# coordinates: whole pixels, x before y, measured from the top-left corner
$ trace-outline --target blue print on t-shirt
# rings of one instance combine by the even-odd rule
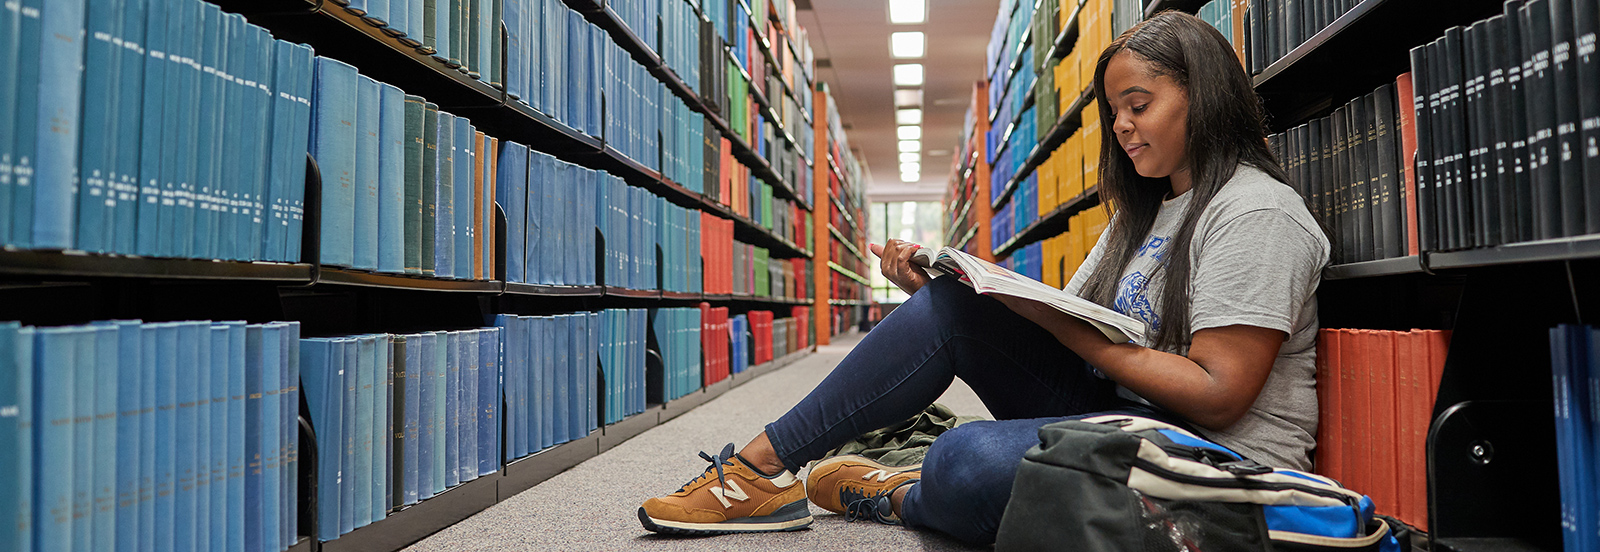
[[[1144,293],[1147,282],[1147,276],[1139,271],[1133,271],[1121,279],[1113,306],[1118,311],[1126,315],[1140,319],[1146,323],[1152,331],[1159,331],[1160,325],[1160,318]]]
[[[1152,235],[1147,243],[1141,246],[1136,253],[1136,257],[1143,257],[1147,255],[1157,261],[1161,261],[1166,254],[1169,238],[1164,236],[1158,236]]]

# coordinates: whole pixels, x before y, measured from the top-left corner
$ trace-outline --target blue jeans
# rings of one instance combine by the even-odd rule
[[[1175,416],[1117,397],[1112,381],[1097,377],[1086,363],[1047,331],[992,298],[978,294],[952,277],[940,277],[927,284],[877,325],[806,398],[766,428],[766,434],[786,467],[793,472],[856,436],[908,419],[934,402],[958,376],[974,390],[997,421],[971,422],[941,435],[927,453],[922,469],[922,481],[907,491],[900,515],[908,526],[934,529],[971,543],[993,543],[1023,453],[1039,443],[1037,429],[1049,423],[1106,412],[1135,413],[1182,424]]]

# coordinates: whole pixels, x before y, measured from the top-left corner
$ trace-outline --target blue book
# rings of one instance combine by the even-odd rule
[[[455,229],[453,250],[454,274],[459,279],[473,279],[472,260],[474,229],[473,221],[474,205],[476,136],[470,121],[464,117],[456,117],[454,121],[454,149],[456,156],[453,165],[454,174],[453,183],[453,213]]]
[[[328,58],[316,57],[314,114],[310,150],[317,163],[322,179],[320,208],[321,214],[320,263],[348,267],[354,264],[354,219],[357,183],[356,176],[356,94],[359,78],[354,67]]]
[[[19,386],[23,371],[31,370],[31,366],[20,365],[18,361],[18,334],[21,326],[16,322],[2,322],[0,326],[0,446],[0,485],[0,543],[6,543],[7,548],[28,550],[18,545],[18,510],[20,505],[26,502],[23,497],[24,489],[31,491],[33,481],[21,479],[22,467],[30,460],[23,457],[19,445],[19,422],[21,418],[20,401],[22,393],[32,394],[32,389]],[[0,17],[7,17],[3,12]]]
[[[406,158],[405,137],[405,93],[393,85],[383,84],[380,94],[379,146],[378,157],[379,163],[378,226],[376,235],[378,251],[377,267],[380,272],[405,273],[405,162]]]
[[[386,452],[389,448],[390,431],[387,422],[391,418],[387,398],[392,390],[392,375],[394,366],[391,360],[392,343],[388,334],[378,334],[375,339],[374,370],[370,394],[372,398],[371,437],[370,451],[372,468],[371,472],[372,488],[370,495],[370,514],[367,522],[375,522],[384,518],[387,510],[389,472]]]
[[[200,5],[192,2],[170,1],[163,31],[168,38],[164,54],[167,67],[164,90],[160,99],[163,105],[161,112],[167,115],[159,120],[162,127],[149,144],[161,144],[158,239],[153,255],[168,257],[181,256],[181,252],[173,245],[178,236],[177,216],[181,201],[179,188],[183,177],[182,162],[188,150],[180,134],[192,112],[192,97],[187,95],[186,83],[193,76],[186,57],[192,50],[190,43],[196,34],[187,30],[198,28]]]
[[[248,25],[240,15],[230,13],[225,17],[221,37],[227,47],[221,66],[216,67],[223,81],[220,102],[226,123],[222,125],[215,140],[201,142],[207,149],[201,152],[202,157],[212,157],[212,180],[217,184],[211,202],[211,210],[202,212],[202,216],[215,219],[215,246],[209,257],[228,260],[239,259],[254,249],[241,242],[241,221],[248,212],[240,206],[245,203],[247,174],[243,167],[249,156],[244,154],[247,140],[254,139],[254,133],[246,133],[247,119],[256,113],[245,103],[252,91],[247,89],[246,84],[255,78],[252,60],[258,55],[250,41]],[[230,155],[221,155],[226,150]]]
[[[219,221],[216,210],[216,199],[221,187],[218,171],[222,157],[215,154],[215,146],[222,141],[221,131],[222,113],[226,103],[223,99],[225,81],[221,77],[226,68],[226,39],[227,19],[218,6],[208,4],[202,11],[202,24],[196,31],[200,36],[200,46],[194,57],[200,68],[197,76],[195,114],[196,119],[195,134],[194,170],[189,199],[193,202],[192,231],[178,238],[184,240],[189,256],[196,258],[214,258]]]
[[[1600,538],[1596,533],[1598,512],[1594,509],[1596,496],[1593,450],[1594,444],[1593,426],[1590,421],[1593,409],[1587,387],[1591,379],[1590,351],[1596,343],[1591,342],[1589,328],[1581,325],[1562,325],[1569,335],[1568,341],[1571,348],[1569,389],[1571,434],[1577,487],[1579,495],[1577,529],[1582,538],[1579,543],[1579,550],[1593,549]]]
[[[294,117],[295,125],[292,135],[294,142],[288,153],[291,170],[290,174],[303,174],[306,163],[303,153],[308,151],[312,114],[311,98],[315,87],[314,73],[315,57],[310,47],[295,43],[294,48],[296,84]],[[302,262],[302,236],[306,188],[303,184],[303,179],[292,179],[289,188],[289,207],[290,219],[286,247],[285,261]],[[303,172],[294,173],[295,169]]]
[[[286,261],[290,214],[289,190],[293,186],[303,186],[305,172],[302,160],[293,155],[293,130],[296,126],[294,89],[296,85],[295,62],[295,46],[284,41],[273,41],[272,80],[274,93],[270,100],[272,113],[270,143],[271,156],[268,171],[266,208],[263,214],[266,223],[265,234],[260,247],[261,260]]]
[[[579,323],[578,346],[580,353],[579,371],[584,375],[585,385],[584,395],[585,399],[584,421],[583,425],[584,433],[587,434],[598,428],[597,397],[599,381],[595,353],[596,341],[593,334],[597,331],[597,314],[590,312],[579,313]]]
[[[91,459],[89,486],[90,514],[85,520],[89,522],[87,549],[101,550],[114,549],[116,542],[115,492],[117,475],[117,463],[115,457],[117,449],[116,426],[120,340],[119,330],[112,325],[94,324],[93,329],[93,355],[79,360],[90,361],[88,399],[92,418],[78,434],[80,440],[87,432],[88,446],[92,451],[92,456],[80,456],[80,463]]]
[[[453,339],[451,332],[436,332],[433,347],[433,384],[434,398],[430,422],[433,428],[432,451],[432,495],[437,495],[447,488],[447,470],[450,465],[446,450],[450,435],[446,433],[447,421],[447,394],[449,390],[447,383]]]
[[[176,406],[174,420],[175,447],[174,452],[176,481],[174,493],[173,534],[174,547],[178,550],[194,550],[196,545],[197,519],[196,479],[198,422],[197,418],[198,382],[199,373],[202,368],[201,345],[206,327],[203,323],[183,322],[178,324],[175,369],[175,388]]]
[[[516,404],[521,395],[516,386],[520,376],[515,369],[509,369],[502,372],[503,382],[500,392],[508,406],[504,416],[504,432],[507,438],[501,461],[509,461],[520,457],[519,445],[522,441],[518,433],[522,428],[521,421],[513,414],[516,410]],[[494,325],[502,330],[502,335],[507,335],[517,324],[517,315],[496,314]],[[518,350],[516,344],[503,342],[501,354],[504,355],[502,362],[509,363],[509,359],[515,358]],[[5,331],[0,326],[0,332]],[[4,333],[0,333],[1,340]]]
[[[285,550],[298,541],[298,475],[300,382],[300,367],[298,351],[301,327],[300,322],[284,322],[280,340],[283,346],[280,358],[282,366],[280,400],[282,405],[279,418],[282,427],[279,440],[282,450],[280,464],[280,483],[279,550]]]
[[[409,20],[411,0],[389,0],[386,22],[389,30],[401,37],[405,37],[411,34]]]
[[[371,271],[377,268],[379,217],[379,128],[381,107],[380,98],[381,85],[363,74],[358,81],[356,101],[356,137],[355,152],[356,164],[354,194],[353,260],[351,267]]]
[[[214,357],[211,325],[207,323],[198,324],[196,366],[194,373],[194,404],[193,409],[195,422],[193,426],[195,443],[193,462],[194,474],[194,532],[195,550],[206,549],[211,545],[210,467],[211,463],[211,374],[214,369],[213,361]]]
[[[405,505],[414,504],[418,499],[418,445],[419,429],[418,424],[421,405],[421,375],[424,365],[422,359],[421,334],[408,334],[406,338],[405,359],[406,365],[403,425],[399,430],[403,432],[402,462],[403,470],[401,490],[401,503]]]
[[[202,155],[199,139],[199,131],[206,116],[191,107],[186,114],[181,108],[168,113],[183,113],[176,136],[181,149],[176,152],[175,177],[175,195],[177,202],[174,209],[171,243],[171,255],[176,257],[195,258],[191,237],[195,231],[195,222],[199,208],[199,159]],[[206,28],[213,14],[220,14],[220,8],[210,4],[203,3],[188,16],[185,29],[189,31],[184,35],[183,66],[179,106],[194,106],[199,104],[206,79],[202,63],[206,46],[204,32],[195,32]]]
[[[0,9],[0,245],[10,244],[10,219],[13,213],[11,202],[13,175],[13,163],[16,146],[15,142],[16,112],[19,56],[21,48],[19,43],[22,19],[20,3]],[[0,533],[1,539],[11,533]]]
[[[524,244],[521,261],[525,276],[525,282],[539,284],[547,283],[545,265],[548,264],[541,255],[544,246],[543,229],[545,221],[544,173],[547,162],[550,158],[547,154],[529,149],[528,155],[526,202],[525,211],[521,218],[523,225]]]
[[[504,374],[499,356],[504,345],[503,337],[505,333],[502,328],[488,328],[480,331],[479,348],[478,391],[477,458],[479,475],[486,475],[498,471],[501,446],[502,397],[500,383]]]
[[[523,12],[520,17],[522,32],[527,45],[522,51],[523,55],[522,59],[516,62],[521,69],[522,76],[518,79],[525,91],[524,103],[543,112],[544,108],[542,91],[545,67],[543,30],[546,25],[544,14],[546,1],[542,0],[527,0],[519,2],[523,5]]]
[[[448,332],[445,343],[445,374],[443,404],[444,409],[443,428],[442,432],[444,444],[442,469],[445,488],[453,487],[461,483],[460,465],[460,415],[459,410],[461,393],[460,376],[462,350],[465,337],[462,332]]]
[[[1569,325],[1564,324],[1549,330],[1550,335],[1557,445],[1558,476],[1560,487],[1562,540],[1566,550],[1575,551],[1582,550],[1584,536],[1579,530],[1580,509],[1583,503],[1578,475],[1584,469],[1578,462],[1576,451],[1577,438],[1573,433],[1576,428],[1574,420],[1576,406],[1572,396],[1575,359],[1583,347],[1583,343],[1573,343],[1576,336]]]
[[[35,422],[39,413],[35,407],[38,402],[39,391],[36,387],[35,357],[37,330],[32,327],[21,327],[16,333],[14,356],[16,369],[17,405],[15,450],[18,460],[15,473],[17,483],[14,517],[7,520],[14,522],[15,536],[14,542],[17,550],[32,550],[36,540],[38,520],[35,509],[36,501],[37,445],[38,435]]]
[[[539,317],[519,317],[520,326],[514,338],[522,342],[521,350],[525,353],[523,366],[525,397],[521,404],[527,427],[525,452],[532,453],[541,450],[546,446],[544,423],[544,406],[546,402],[544,396],[545,375],[543,359],[546,350],[541,347],[542,343],[536,339],[536,332],[541,323]]]
[[[226,522],[221,528],[225,533],[225,549],[235,551],[244,550],[244,508],[246,459],[245,454],[245,419],[247,399],[246,385],[247,349],[248,326],[242,321],[227,321],[219,323],[227,330],[228,356],[226,365],[215,368],[220,371],[226,371],[227,395],[226,427],[227,433],[224,449],[225,479],[225,510]]]
[[[481,189],[476,198],[476,203],[482,212],[477,231],[481,238],[477,243],[475,259],[483,280],[496,280],[495,262],[496,244],[496,232],[495,199],[497,192],[497,174],[500,170],[498,164],[500,140],[481,133],[479,158],[482,166]]]
[[[127,359],[137,375],[138,384],[135,388],[135,428],[130,436],[134,441],[135,452],[126,458],[135,459],[119,466],[119,470],[125,467],[133,474],[135,488],[136,516],[131,519],[135,526],[134,544],[137,550],[151,550],[154,544],[156,449],[155,440],[156,386],[158,326],[145,324],[137,326],[139,356]]]
[[[377,336],[367,335],[359,339],[358,361],[355,382],[355,399],[354,420],[355,441],[354,462],[350,476],[354,490],[353,495],[354,501],[351,506],[354,527],[362,527],[371,521],[372,489],[374,485],[372,464],[373,404],[375,365],[378,347]]]
[[[137,112],[140,116],[137,188],[138,192],[136,214],[137,235],[132,253],[147,256],[158,255],[159,223],[161,200],[161,167],[163,152],[161,147],[164,125],[163,111],[169,63],[166,58],[169,44],[166,38],[166,23],[174,12],[172,0],[149,0],[144,37],[143,80]]]
[[[388,22],[389,6],[390,0],[364,0],[366,11],[363,17],[368,20],[373,24],[380,26],[386,26]]]
[[[526,35],[522,25],[523,2],[519,0],[506,0],[502,8],[501,19],[505,29],[506,48],[503,56],[505,65],[506,82],[504,83],[507,94],[512,99],[526,102],[527,98],[522,68],[519,64],[525,55]]]
[[[547,448],[564,442],[564,423],[557,418],[562,409],[563,378],[558,378],[558,361],[555,336],[557,316],[539,317],[540,327],[535,329],[535,337],[539,340],[541,353],[537,357],[541,359],[544,378],[541,388],[543,393],[541,429],[543,446]]]
[[[176,488],[177,396],[177,372],[179,324],[175,323],[153,324],[155,330],[154,397],[154,451],[147,446],[145,453],[151,453],[155,461],[152,473],[154,477],[153,541],[155,549],[173,549]]]
[[[588,84],[586,52],[588,48],[587,23],[577,11],[568,11],[563,14],[566,25],[566,32],[563,64],[566,71],[565,80],[561,81],[564,86],[563,108],[560,112],[562,121],[575,130],[588,134],[587,107],[587,95],[584,89]]]
[[[75,246],[74,227],[78,134],[80,119],[84,47],[85,0],[52,0],[45,5],[40,18],[40,38],[38,70],[37,148],[32,171],[32,237],[28,245],[35,248],[62,249]]]
[[[572,166],[564,161],[554,160],[547,173],[548,182],[546,186],[547,193],[545,242],[549,247],[545,253],[558,262],[546,262],[551,284],[569,285],[574,282],[565,278],[565,265],[569,265],[573,260],[569,256],[572,247],[566,222],[568,213],[567,196],[574,191],[572,186],[561,185],[566,182],[573,182]]]
[[[207,338],[209,342],[210,358],[209,369],[204,379],[209,383],[205,392],[209,409],[207,465],[203,475],[206,479],[208,508],[204,510],[209,539],[203,546],[213,550],[225,550],[227,545],[227,485],[226,476],[229,432],[229,377],[231,358],[235,353],[232,349],[228,325],[213,324],[208,327]]]
[[[526,241],[524,226],[526,218],[528,159],[527,147],[515,142],[505,141],[502,147],[498,161],[498,186],[496,190],[496,201],[504,211],[507,222],[505,232],[506,246],[506,282],[527,282],[524,269]]]
[[[299,355],[302,368],[306,401],[316,437],[316,447],[319,452],[330,449],[336,412],[330,406],[337,403],[332,399],[333,382],[338,378],[334,371],[336,364],[342,368],[342,356],[333,352],[334,344],[332,340],[324,338],[309,338],[301,341]],[[317,530],[314,537],[323,542],[337,538],[338,495],[337,490],[338,465],[335,458],[319,458],[317,469]]]
[[[557,315],[553,320],[550,331],[555,363],[554,368],[556,372],[555,384],[556,390],[555,438],[557,443],[564,443],[579,437],[572,429],[573,406],[576,401],[576,383],[569,355],[571,340],[569,327],[571,315]]]
[[[270,552],[282,549],[278,542],[281,535],[280,517],[283,494],[282,484],[281,457],[282,402],[280,396],[284,364],[282,339],[286,324],[278,322],[263,325],[261,352],[261,411],[259,437],[261,476],[260,507],[261,541],[260,550]]]
[[[119,91],[120,47],[113,43],[120,26],[122,0],[92,0],[87,3],[87,16],[82,64],[84,69],[81,114],[83,131],[80,135],[78,168],[79,188],[76,194],[77,208],[76,248],[93,252],[103,252],[109,249],[107,223],[110,211],[106,204],[111,201],[108,181],[113,179],[113,165],[115,158],[115,94]]]
[[[440,278],[451,278],[455,276],[454,263],[455,226],[456,220],[454,213],[455,199],[453,187],[456,172],[453,166],[456,157],[455,130],[455,116],[440,110],[438,115],[436,160],[435,204],[434,275]],[[448,41],[440,40],[441,44]]]
[[[119,87],[116,100],[116,153],[113,163],[113,178],[107,183],[113,192],[107,199],[114,202],[107,225],[110,238],[107,247],[115,253],[132,254],[136,250],[137,217],[141,155],[140,134],[143,115],[139,110],[142,101],[145,58],[144,50],[146,7],[148,0],[124,0],[119,33],[122,43],[118,55]],[[0,128],[10,128],[4,121],[0,121]],[[0,145],[0,157],[8,149]],[[0,167],[0,178],[4,178],[4,169]],[[5,117],[0,107],[0,120]]]
[[[477,450],[478,391],[477,387],[479,367],[478,357],[481,334],[480,330],[467,330],[462,332],[461,349],[459,356],[458,378],[460,383],[460,393],[458,407],[459,421],[458,425],[459,479],[464,482],[476,479],[478,475]]]
[[[362,361],[360,337],[356,337],[344,345],[344,356],[345,368],[341,382],[343,397],[341,404],[342,439],[338,453],[342,455],[341,464],[341,475],[338,482],[340,489],[340,535],[356,529],[356,493],[362,473],[356,463],[360,436],[358,432],[358,401],[359,379]]]
[[[262,483],[263,473],[261,442],[263,419],[263,378],[268,349],[276,350],[275,343],[267,334],[267,325],[253,324],[246,327],[245,359],[246,363],[244,376],[245,386],[244,447],[245,451],[243,545],[245,552],[263,552],[262,522],[265,500]]]
[[[434,373],[436,369],[436,334],[432,332],[425,332],[416,335],[420,369],[417,382],[418,392],[418,413],[416,417],[417,443],[416,480],[417,500],[422,500],[435,495],[433,482],[434,452],[434,406],[440,393],[435,384]]]
[[[38,83],[40,78],[40,45],[42,21],[41,15],[43,0],[26,0],[20,5],[17,43],[19,48],[18,57],[14,123],[9,130],[13,132],[13,179],[7,200],[10,204],[7,244],[28,248],[32,242],[34,160],[38,145],[38,128],[39,88],[25,83]]]
[[[450,24],[454,20],[448,8],[451,4],[451,0],[427,0],[428,3],[434,6],[435,14],[432,18],[435,24],[431,34],[433,38],[432,42],[425,45],[431,46],[434,51],[433,57],[437,60],[442,62],[454,57],[451,51],[451,39]]]
[[[385,517],[389,511],[402,505],[404,497],[404,426],[405,376],[407,368],[405,363],[406,341],[403,335],[390,335],[388,382],[385,398],[387,408],[385,414],[384,450],[386,463],[383,474],[385,488],[383,509]]]
[[[420,44],[423,42],[425,34],[431,34],[431,29],[425,29],[424,26],[427,16],[425,12],[425,7],[424,0],[406,0],[407,8],[409,12],[406,17],[407,27],[405,31],[410,38]]]
[[[76,458],[74,429],[77,356],[80,342],[87,344],[90,337],[88,329],[80,327],[39,329],[35,343],[35,360],[34,369],[37,426],[33,465],[61,467],[57,469],[38,469],[34,487],[34,512],[36,545],[39,550],[73,550],[73,496]]]

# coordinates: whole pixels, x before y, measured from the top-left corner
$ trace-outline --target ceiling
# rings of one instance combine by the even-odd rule
[[[986,49],[999,4],[998,0],[928,0],[928,16],[925,24],[905,25],[889,23],[887,0],[811,0],[800,4],[799,21],[807,30],[818,64],[818,79],[830,85],[851,145],[869,170],[868,194],[874,201],[940,200],[947,186],[951,160],[972,95],[973,85],[984,77]],[[900,181],[892,71],[896,63],[920,62],[924,67],[921,181],[907,184]],[[926,56],[919,60],[896,60],[890,56],[890,33],[898,31],[923,31],[927,38]]]

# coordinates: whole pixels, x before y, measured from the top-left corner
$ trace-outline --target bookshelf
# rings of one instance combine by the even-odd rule
[[[989,243],[992,209],[988,200],[990,196],[989,167],[983,160],[987,147],[989,126],[987,116],[987,81],[975,83],[962,134],[952,168],[950,185],[947,189],[945,200],[946,215],[943,221],[943,233],[949,241],[944,245],[964,250],[986,260],[993,260],[991,250],[978,244]]]
[[[871,301],[870,281],[862,274],[869,274],[871,263],[866,253],[866,226],[864,170],[855,158],[843,129],[842,120],[826,84],[817,86],[814,103],[818,108],[813,121],[818,157],[815,167],[816,183],[813,218],[815,243],[828,245],[816,247],[814,259],[817,267],[814,283],[814,313],[829,313],[815,318],[816,343],[827,346],[831,337],[847,331],[864,319]]]
[[[384,518],[324,542],[317,539],[319,483],[315,428],[303,404],[300,413],[298,489],[292,511],[300,537],[282,546],[289,550],[399,550],[760,376],[813,353],[810,316],[833,328],[834,313],[851,310],[861,293],[840,307],[814,295],[813,282],[836,279],[823,245],[839,245],[840,255],[865,263],[859,183],[848,192],[812,185],[818,171],[861,178],[847,149],[819,156],[814,121],[835,121],[823,140],[824,147],[846,142],[835,111],[821,114],[807,32],[796,23],[794,3],[782,0],[695,2],[663,0],[693,21],[676,45],[665,42],[666,16],[627,3],[580,0],[546,3],[591,23],[598,44],[627,54],[605,61],[612,68],[640,69],[661,87],[660,101],[678,103],[704,120],[714,154],[723,153],[740,174],[729,193],[714,194],[699,177],[705,169],[693,165],[688,179],[669,176],[660,151],[635,148],[598,121],[582,129],[513,94],[505,81],[511,29],[497,24],[497,40],[483,39],[476,61],[458,63],[436,55],[417,40],[349,11],[345,2],[318,0],[206,0],[205,5],[236,13],[280,39],[312,46],[317,54],[355,67],[361,74],[426,99],[504,145],[514,142],[577,168],[606,172],[654,200],[727,225],[725,239],[740,250],[727,270],[746,284],[729,292],[706,292],[697,279],[688,290],[663,288],[664,260],[700,263],[712,253],[697,249],[695,258],[653,236],[656,276],[637,288],[615,285],[604,276],[603,235],[597,235],[595,284],[570,285],[528,283],[509,277],[506,206],[486,202],[484,272],[473,280],[356,269],[323,262],[319,241],[325,226],[318,205],[324,175],[309,156],[303,184],[307,192],[298,262],[257,262],[144,257],[132,255],[0,246],[0,318],[44,326],[78,324],[104,319],[299,321],[303,337],[472,329],[493,325],[498,314],[541,316],[626,309],[687,311],[705,303],[742,324],[697,330],[741,334],[734,354],[746,368],[672,399],[660,394],[662,349],[649,321],[639,345],[642,386],[658,386],[641,411],[521,458],[496,460],[497,470],[407,506],[391,509]],[[689,81],[702,62],[745,84],[742,94],[724,94]],[[468,2],[498,24],[503,1]],[[712,47],[704,61],[681,53],[701,49],[702,34]],[[694,359],[694,371],[707,370],[710,358]],[[848,215],[832,227],[827,212]],[[498,178],[486,162],[486,183]],[[665,128],[649,142],[664,141]]]
[[[1451,330],[1424,448],[1414,452],[1426,457],[1426,512],[1415,512],[1435,550],[1464,551],[1511,550],[1549,551],[1562,549],[1562,488],[1558,479],[1550,328],[1584,321],[1582,314],[1600,308],[1592,283],[1600,277],[1600,237],[1581,234],[1483,246],[1420,249],[1387,258],[1335,264],[1324,269],[1317,297],[1322,327],[1405,331],[1415,328]],[[1308,23],[1298,44],[1288,44],[1272,60],[1247,47],[1241,58],[1264,105],[1270,134],[1295,130],[1384,85],[1412,68],[1409,49],[1436,40],[1452,27],[1470,25],[1503,12],[1505,3],[1492,1],[1455,2],[1442,11],[1432,2],[1404,0],[1362,0],[1300,5],[1327,9],[1316,28]],[[1063,134],[1081,128],[1088,90],[1063,110],[1051,130],[1038,132],[1039,146],[1018,162],[1014,176],[992,182],[995,225],[1006,208],[1015,206],[1026,183],[1041,170],[1041,158],[1059,145]],[[1100,203],[1094,186],[1088,186],[1020,225],[1012,237],[992,244],[994,257],[1006,262],[1028,247],[1072,232],[1069,218]],[[1025,3],[1003,3],[991,49],[990,87],[1005,85],[1022,63],[1015,25],[1022,20],[1010,10],[1026,9]],[[1279,8],[1277,0],[1214,3],[1196,0],[1157,0],[1141,7],[1140,19],[1169,8],[1196,14],[1204,8],[1238,19],[1233,27],[1251,33],[1247,10]],[[959,165],[950,191],[949,221],[968,217]],[[1044,57],[1058,58],[1075,50],[1063,29]],[[1037,48],[1039,31],[1030,33]],[[971,239],[958,232],[956,242]]]

